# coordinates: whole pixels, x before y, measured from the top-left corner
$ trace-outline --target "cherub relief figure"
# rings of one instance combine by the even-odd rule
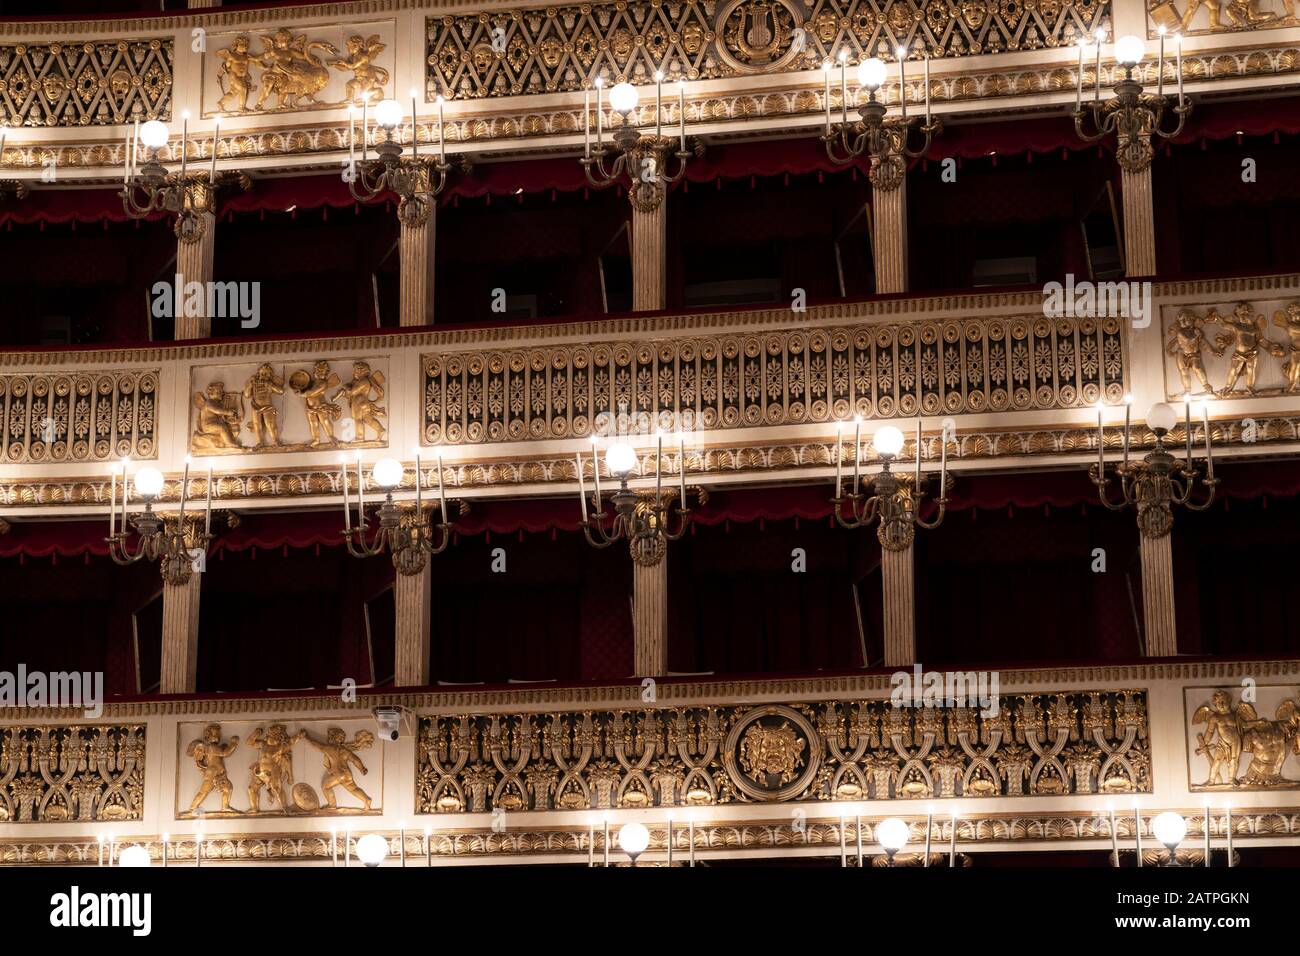
[[[239,394],[226,392],[224,382],[216,381],[209,384],[204,392],[196,392],[193,397],[193,402],[198,412],[196,427],[191,440],[191,449],[196,452],[202,452],[241,447],[237,434],[243,417],[242,406]]]
[[[218,102],[218,110],[225,112],[243,112],[248,110],[248,97],[256,88],[251,75],[252,66],[258,62],[258,58],[249,52],[250,40],[248,36],[237,36],[229,48],[215,51],[222,61],[216,75],[223,94]]]
[[[1264,348],[1275,356],[1282,357],[1285,353],[1282,346],[1264,337],[1265,320],[1263,316],[1254,313],[1249,303],[1239,303],[1229,316],[1221,316],[1212,309],[1204,321],[1221,323],[1228,332],[1216,338],[1216,347],[1221,350],[1231,343],[1234,348],[1230,361],[1229,372],[1221,395],[1229,395],[1236,390],[1236,385],[1244,372],[1246,392],[1254,393],[1260,348]]]
[[[372,370],[367,362],[355,362],[353,379],[339,387],[332,397],[337,400],[341,396],[347,397],[355,426],[357,440],[367,441],[367,428],[373,428],[377,434],[377,440],[382,442],[386,439],[387,431],[383,420],[386,416],[386,409],[377,403],[383,399],[385,378],[382,372]]]
[[[1286,331],[1289,335],[1290,345],[1289,357],[1282,367],[1287,380],[1287,392],[1293,393],[1300,392],[1300,300],[1289,303],[1283,310],[1276,311],[1274,315],[1274,325]]]
[[[334,790],[340,786],[363,804],[365,810],[371,810],[371,799],[355,782],[350,766],[355,766],[363,775],[369,772],[355,751],[362,749],[367,749],[373,745],[374,737],[369,731],[358,729],[351,744],[347,743],[345,732],[339,728],[328,728],[325,741],[319,741],[304,731],[303,735],[307,742],[320,751],[324,766],[321,786],[328,808],[338,809]]]
[[[1184,393],[1192,392],[1191,376],[1196,375],[1201,393],[1214,394],[1207,377],[1201,352],[1207,348],[1219,355],[1223,355],[1223,348],[1217,347],[1206,339],[1202,329],[1206,321],[1188,309],[1182,309],[1178,313],[1166,350],[1171,355],[1175,355]]]
[[[317,447],[334,444],[333,422],[341,417],[342,410],[338,405],[328,401],[326,396],[329,389],[337,388],[340,382],[339,376],[331,371],[329,361],[320,361],[315,363],[311,374],[301,370],[291,374],[289,382],[291,388],[304,399],[308,422],[312,438],[311,445]]]
[[[1236,716],[1233,712],[1231,695],[1224,691],[1215,691],[1209,704],[1201,705],[1193,715],[1193,724],[1207,724],[1205,733],[1198,733],[1196,754],[1205,756],[1210,765],[1209,775],[1204,785],[1209,786],[1235,785],[1242,751],[1241,737]]]
[[[191,813],[197,811],[211,791],[215,789],[220,793],[221,811],[231,812],[230,798],[233,788],[225,766],[225,758],[233,754],[239,742],[239,736],[232,737],[226,745],[221,743],[221,726],[214,722],[205,727],[201,739],[193,741],[187,746],[186,755],[194,759],[203,779],[189,809]]]
[[[256,447],[278,446],[280,442],[278,430],[278,411],[273,402],[275,397],[284,394],[284,380],[275,374],[275,370],[270,364],[264,363],[258,367],[254,375],[246,384],[243,391],[244,398],[248,400],[253,413],[249,425],[255,437]]]
[[[265,787],[271,808],[278,806],[281,810],[288,810],[288,792],[293,786],[292,747],[296,742],[306,737],[306,730],[301,730],[293,735],[289,735],[284,725],[279,723],[270,725],[266,732],[259,726],[247,741],[248,745],[260,750],[260,756],[250,767],[251,777],[248,787],[250,813],[260,813],[260,792]]]
[[[1193,724],[1207,724],[1207,732],[1197,735],[1199,754],[1205,755],[1210,763],[1210,773],[1203,787],[1238,786],[1268,788],[1289,787],[1296,782],[1283,777],[1282,768],[1288,753],[1300,753],[1300,701],[1293,697],[1282,700],[1276,708],[1274,720],[1261,719],[1252,703],[1243,701],[1232,707],[1230,695],[1224,691],[1215,691],[1209,704],[1200,706],[1193,715]],[[1240,757],[1244,753],[1252,757],[1244,775],[1239,774]]]
[[[345,84],[345,100],[349,103],[364,101],[373,103],[383,98],[384,89],[390,77],[387,70],[374,64],[375,60],[386,47],[376,34],[364,39],[356,34],[347,39],[348,56],[331,61],[330,65],[340,71],[353,73],[353,78]]]
[[[326,41],[307,42],[305,34],[294,37],[290,31],[282,28],[269,37],[259,37],[265,48],[259,59],[264,69],[261,77],[262,87],[256,102],[256,109],[263,109],[270,96],[277,96],[277,108],[282,109],[316,105],[315,97],[329,82],[329,73],[324,61],[312,52],[318,48],[336,56],[338,49]]]

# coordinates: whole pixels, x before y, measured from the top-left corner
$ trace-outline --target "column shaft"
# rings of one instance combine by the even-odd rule
[[[436,201],[427,204],[427,216],[419,215],[400,216],[400,295],[399,324],[404,327],[432,324],[434,316]]]
[[[197,237],[192,240],[177,239],[176,273],[178,286],[175,293],[174,303],[178,305],[175,320],[175,336],[177,340],[204,338],[211,336],[211,318],[206,311],[207,296],[205,292],[203,299],[205,305],[200,315],[185,315],[185,285],[191,282],[198,282],[204,286],[213,279],[213,261],[216,221],[212,213],[202,213],[198,215],[202,224]]]
[[[172,584],[164,580],[163,597],[163,626],[160,686],[160,693],[192,693],[196,692],[197,651],[202,574],[194,572],[184,584]]]
[[[635,677],[657,677],[667,674],[667,555],[661,561],[649,567],[634,563],[633,597]]]
[[[876,277],[876,292],[881,293],[897,293],[907,291],[907,261],[906,183],[905,179],[895,187],[888,190],[873,186],[873,242]]]
[[[1156,273],[1156,258],[1151,166],[1148,162],[1141,170],[1122,169],[1122,192],[1126,276],[1150,276]]]
[[[914,546],[910,544],[904,551],[881,550],[881,563],[883,586],[884,636],[884,664],[889,667],[916,663],[914,597]]]
[[[666,196],[651,209],[642,209],[633,203],[632,214],[632,237],[633,311],[656,311],[666,307]]]
[[[400,686],[423,686],[428,684],[430,677],[431,593],[432,569],[428,562],[420,573],[412,575],[396,574],[394,589],[396,628],[395,667],[395,685]]]
[[[1145,653],[1151,657],[1169,657],[1177,654],[1171,536],[1166,534],[1155,539],[1140,534],[1140,548],[1145,626]]]

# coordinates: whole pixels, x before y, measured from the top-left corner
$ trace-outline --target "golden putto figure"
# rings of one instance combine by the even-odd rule
[[[332,397],[337,400],[341,396],[345,396],[349,403],[351,414],[356,429],[355,440],[367,441],[367,428],[373,428],[376,433],[376,439],[381,442],[386,440],[387,430],[383,420],[386,416],[386,409],[377,403],[383,399],[385,378],[382,372],[372,370],[368,363],[359,361],[354,363],[352,380],[340,386]]]
[[[1178,312],[1169,342],[1166,347],[1167,352],[1175,357],[1184,393],[1192,392],[1191,375],[1196,375],[1202,394],[1214,394],[1206,374],[1202,353],[1207,348],[1219,355],[1223,355],[1223,349],[1210,342],[1206,337],[1203,330],[1206,320],[1186,308]]]
[[[1282,367],[1287,381],[1287,392],[1294,393],[1300,391],[1300,301],[1292,301],[1284,309],[1274,312],[1274,325],[1286,331],[1289,337],[1289,357]]]
[[[330,65],[338,70],[353,73],[353,78],[346,83],[345,99],[349,104],[364,101],[373,103],[383,98],[384,89],[389,79],[389,72],[373,62],[386,47],[377,34],[364,39],[359,35],[352,35],[347,40],[347,56],[332,60]]]
[[[221,812],[234,812],[229,802],[233,788],[226,769],[225,758],[233,754],[239,742],[239,736],[232,737],[225,745],[221,740],[221,726],[214,722],[205,727],[201,739],[192,741],[186,749],[186,755],[193,759],[203,778],[189,809],[190,813],[196,812],[214,788],[219,792]]]
[[[250,53],[250,40],[247,35],[237,36],[229,48],[215,51],[222,61],[216,75],[223,94],[218,102],[218,109],[224,112],[240,112],[248,110],[248,97],[256,88],[251,71],[254,64],[260,62],[258,57]]]
[[[1236,391],[1237,384],[1244,373],[1246,393],[1254,393],[1261,347],[1276,357],[1282,357],[1285,353],[1282,346],[1264,337],[1265,323],[1264,316],[1256,314],[1250,304],[1244,302],[1238,304],[1229,316],[1222,316],[1212,309],[1206,318],[1206,322],[1219,322],[1225,327],[1226,333],[1217,337],[1216,346],[1220,351],[1231,344],[1233,348],[1227,380],[1220,394],[1226,396]]]
[[[1196,754],[1204,756],[1210,765],[1209,775],[1200,788],[1248,787],[1273,789],[1293,786],[1297,782],[1283,777],[1282,770],[1288,753],[1300,754],[1300,701],[1293,697],[1282,700],[1277,706],[1274,720],[1260,718],[1253,704],[1243,700],[1234,707],[1231,695],[1225,691],[1216,691],[1209,702],[1197,708],[1191,721],[1197,725],[1206,725],[1206,732],[1197,734]],[[1243,753],[1252,757],[1244,775],[1240,774],[1240,760]]]
[[[265,787],[271,809],[277,807],[285,811],[289,810],[288,791],[293,786],[292,753],[293,744],[307,736],[305,729],[289,736],[284,724],[275,723],[265,730],[259,726],[247,741],[248,745],[260,751],[260,757],[250,766],[251,778],[248,786],[249,812],[260,813],[260,792]]]
[[[291,373],[288,384],[305,402],[312,447],[335,445],[333,422],[341,417],[342,409],[337,405],[327,400],[327,393],[330,389],[337,388],[340,382],[339,376],[332,372],[328,361],[317,361],[311,373],[301,370]]]
[[[261,110],[272,95],[277,97],[279,109],[285,109],[317,105],[316,95],[329,83],[329,72],[323,60],[313,52],[319,49],[336,56],[339,50],[327,41],[307,41],[305,34],[294,36],[289,30],[282,28],[269,37],[258,37],[265,48],[259,59],[264,69],[261,77],[262,87],[254,108]]]
[[[320,751],[324,767],[321,784],[327,805],[330,809],[338,809],[334,789],[341,787],[362,803],[365,810],[371,810],[371,799],[356,783],[351,769],[354,765],[363,775],[369,772],[356,753],[357,750],[370,748],[374,742],[373,734],[366,730],[357,730],[351,744],[347,743],[345,732],[339,728],[328,728],[325,741],[319,741],[303,730],[302,735],[308,743]]]
[[[252,413],[249,425],[255,437],[256,447],[278,446],[280,442],[278,430],[278,411],[274,404],[274,398],[284,393],[284,379],[276,374],[274,369],[270,364],[264,363],[258,367],[254,375],[246,384],[243,391],[244,398],[248,400]]]
[[[207,386],[205,391],[194,393],[193,402],[198,412],[196,427],[191,440],[191,449],[195,452],[205,452],[221,449],[238,448],[241,444],[237,436],[243,416],[242,405],[239,394],[226,392],[224,382],[214,381]]]

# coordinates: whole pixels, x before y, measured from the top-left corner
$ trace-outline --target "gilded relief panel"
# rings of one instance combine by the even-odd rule
[[[142,820],[146,743],[144,725],[26,725],[0,727],[0,823],[33,823]]]
[[[1025,318],[950,320],[645,341],[599,343],[564,348],[508,350],[421,356],[424,373],[424,442],[455,444],[574,437],[604,433],[612,419],[627,414],[640,431],[718,429],[840,421],[852,419],[1086,407],[1100,401],[1119,402],[1125,392],[1122,332],[1119,320]]]
[[[1148,0],[1150,35],[1155,36],[1162,25],[1168,33],[1182,33],[1187,35],[1224,33],[1295,26],[1300,23],[1296,0],[1176,0]]]
[[[171,112],[173,41],[169,38],[103,40],[79,43],[0,44],[0,123],[12,127],[62,127],[124,124],[154,119],[169,120]]]
[[[1168,397],[1180,397],[1186,394],[1224,398],[1270,397],[1300,393],[1300,300],[1284,298],[1267,300],[1227,302],[1210,305],[1172,306],[1163,308],[1166,362],[1166,386]]]
[[[280,816],[378,815],[382,813],[383,752],[374,750],[373,719],[361,719],[273,722],[235,721],[178,724],[178,770],[176,788],[176,818],[234,818]]]
[[[131,369],[122,371],[31,373],[0,375],[0,463],[22,463],[104,461],[118,458],[151,459],[156,457],[156,421],[159,369]]]
[[[1234,686],[1184,688],[1187,729],[1190,789],[1196,791],[1300,790],[1300,698],[1294,685],[1257,685],[1249,681]]]
[[[373,357],[350,360],[322,360],[294,364],[270,363],[217,366],[196,366],[191,369],[190,452],[199,456],[326,450],[330,449],[386,447],[388,438],[388,357]]]
[[[1151,792],[1147,705],[1145,690],[1068,692],[994,697],[998,707],[897,707],[886,700],[507,715],[424,717],[419,723],[416,806],[420,813],[631,808],[814,800],[907,799]]]
[[[959,4],[903,0],[733,0],[719,3],[690,0],[678,3],[603,3],[432,16],[426,20],[428,69],[426,97],[473,98],[592,89],[595,77],[604,77],[607,85],[624,79],[635,84],[650,84],[660,69],[667,78],[709,79],[755,73],[778,73],[814,69],[846,48],[853,63],[870,54],[891,60],[899,44],[940,57],[1071,46],[1079,36],[1109,24],[1109,4],[1095,0],[963,0]]]
[[[330,109],[367,103],[372,107],[380,100],[394,97],[393,78],[395,23],[391,19],[342,25],[238,31],[209,34],[203,59],[202,96],[203,116],[258,115]]]

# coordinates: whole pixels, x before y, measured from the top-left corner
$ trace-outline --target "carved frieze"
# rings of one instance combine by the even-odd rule
[[[103,40],[70,43],[0,44],[0,122],[11,127],[60,127],[116,125],[156,119],[169,120],[171,112],[173,41],[169,38]]]
[[[8,726],[0,728],[0,823],[38,823],[142,820],[146,742],[143,724],[120,725]]]
[[[1109,24],[1109,4],[1098,0],[966,0],[958,4],[939,3],[919,4],[903,0],[687,0],[677,3],[608,2],[568,6],[527,8],[429,17],[426,22],[427,99],[439,94],[464,99],[591,89],[596,78],[651,85],[658,70],[668,78],[709,79],[753,73],[770,74],[815,69],[847,48],[851,63],[871,54],[891,59],[900,44],[938,56],[957,56],[1071,46],[1079,36]]]
[[[819,800],[897,799],[1151,792],[1146,694],[1142,690],[1061,692],[1000,697],[996,714],[971,708],[897,707],[887,700],[758,706],[725,706],[508,715],[427,717],[420,720],[416,804],[420,813],[631,808]]]
[[[1245,681],[1235,686],[1184,689],[1188,739],[1189,779],[1190,790],[1300,790],[1300,713],[1300,695],[1294,685],[1258,685]]]
[[[1300,393],[1300,299],[1269,299],[1186,306],[1170,306],[1163,309],[1166,361],[1166,385],[1168,397],[1180,397],[1186,394],[1226,398],[1271,397]]]
[[[374,106],[379,100],[393,97],[394,21],[385,20],[342,25],[305,28],[282,27],[273,29],[208,34],[203,62],[203,116],[257,115],[337,108],[350,104]]]
[[[371,758],[368,754],[375,742],[372,719],[330,721],[187,723],[178,724],[177,818],[230,818],[313,815],[376,815],[382,813],[383,770],[382,751]],[[366,779],[376,764],[379,772]]]
[[[191,370],[190,452],[203,456],[379,447],[386,447],[388,438],[387,381],[388,357],[289,363],[269,363],[226,366],[195,366]]]
[[[1234,32],[1295,26],[1300,23],[1295,0],[1185,0],[1148,0],[1150,35],[1155,36],[1162,25],[1170,34],[1176,32],[1190,35]]]
[[[1122,334],[1119,320],[1016,318],[938,321],[629,342],[607,342],[559,348],[424,355],[424,442],[454,444],[574,437],[607,432],[612,417],[627,413],[638,431],[718,429],[841,421],[857,415],[868,418],[1069,408],[1119,401],[1125,391]]]
[[[132,369],[119,371],[18,374],[0,375],[0,462],[19,463],[102,461],[124,457],[151,459],[156,457],[158,369]]]

